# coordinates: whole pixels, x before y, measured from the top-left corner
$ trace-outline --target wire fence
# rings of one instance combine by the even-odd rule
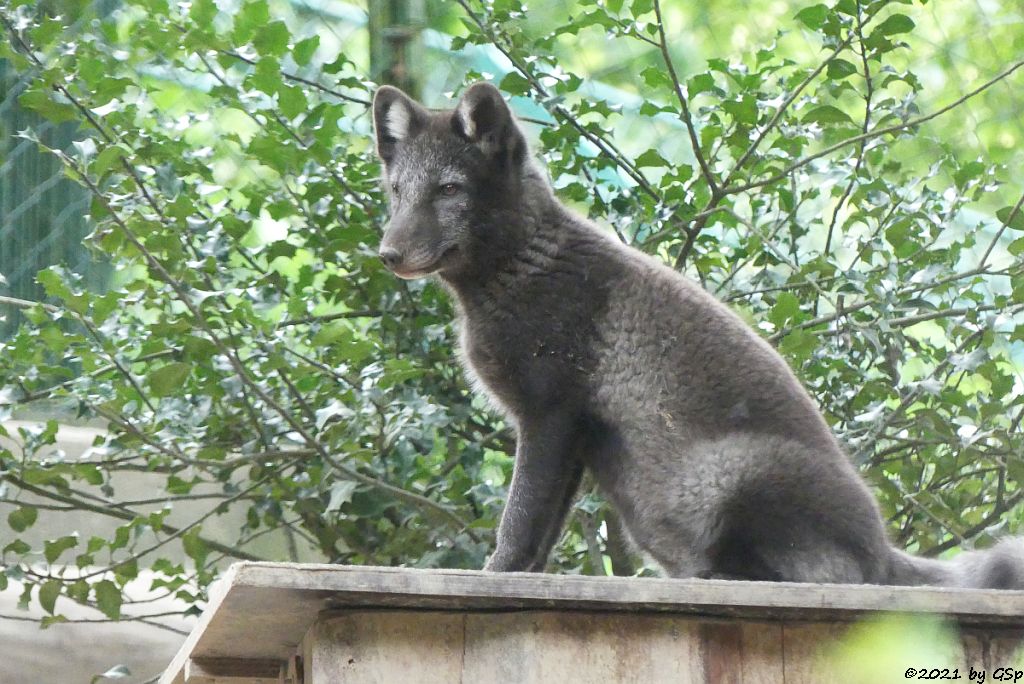
[[[39,270],[54,264],[64,264],[82,276],[85,284],[92,288],[102,288],[107,278],[107,269],[84,245],[83,241],[90,229],[87,215],[89,202],[85,190],[64,175],[60,162],[36,143],[18,134],[31,129],[42,143],[54,149],[68,149],[80,136],[76,122],[54,124],[19,106],[18,99],[32,81],[33,73],[16,73],[6,61],[0,60],[0,275],[0,292],[9,296],[36,301],[43,299],[44,294],[35,277]],[[9,335],[19,323],[20,313],[8,307],[0,321],[0,338]]]

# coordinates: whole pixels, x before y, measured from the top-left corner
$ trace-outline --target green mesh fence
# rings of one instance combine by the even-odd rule
[[[38,271],[50,265],[63,264],[82,275],[87,287],[102,287],[106,279],[106,269],[84,246],[83,239],[89,230],[87,193],[83,188],[64,176],[60,162],[32,141],[18,134],[30,129],[44,145],[57,149],[68,149],[80,136],[76,122],[55,125],[18,105],[18,98],[32,80],[32,73],[16,73],[6,61],[0,60],[0,272],[6,282],[0,281],[0,294],[27,300],[40,300],[45,296],[35,277]],[[8,334],[18,323],[20,315],[15,308],[5,307],[0,323],[0,337]]]

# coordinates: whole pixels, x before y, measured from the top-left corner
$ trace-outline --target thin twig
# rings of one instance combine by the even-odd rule
[[[851,194],[857,182],[857,178],[864,161],[866,145],[866,141],[861,141],[856,156],[856,161],[849,180],[843,192],[835,206],[828,229],[826,240],[823,250],[823,256],[827,256],[830,252],[832,242],[839,215]],[[864,44],[863,31],[862,10],[860,0],[857,0],[857,21],[856,34],[859,41],[861,58],[865,81],[865,110],[861,130],[862,134],[867,133],[870,126],[873,91],[873,81],[867,57],[867,49]],[[817,312],[817,300],[815,306],[815,315]]]
[[[1024,204],[1024,194],[1022,194],[1005,219],[1001,224],[999,229],[979,261],[978,268],[984,268],[992,252],[1004,233],[1009,227],[1020,213],[1021,209]]]
[[[138,622],[183,636],[187,636],[190,631],[178,629],[155,621],[151,618],[162,617],[183,616],[186,611],[173,611],[144,616],[121,616],[117,619],[105,618],[64,618],[60,623],[102,623],[125,622]],[[0,620],[4,620],[24,622],[41,623],[44,619],[25,616],[5,614],[0,614]]]
[[[853,39],[854,34],[851,32],[811,73],[806,76],[782,103],[765,126],[759,131],[758,135],[733,166],[723,185],[729,185],[737,172],[741,169],[748,159],[754,154],[769,132],[777,126],[782,116],[796,99],[806,88],[841,52],[849,46]]]
[[[688,101],[676,72],[668,49],[660,3],[660,0],[654,0],[653,5],[656,18],[656,24],[659,38],[658,45],[681,109],[680,117],[685,125],[689,136],[693,153],[713,196],[719,194],[719,189],[713,173],[703,153],[690,111]]]
[[[903,131],[915,127],[932,120],[955,108],[1008,77],[1024,66],[1024,60],[1022,60],[951,103],[929,114],[909,120],[903,123],[873,130],[867,133],[845,139],[791,164],[777,174],[768,178],[724,189],[725,194],[733,194],[744,192],[777,182],[788,177],[796,170],[849,145],[855,144],[882,136]]]
[[[364,310],[359,310],[331,313],[333,314],[313,315],[291,319],[287,319],[277,324],[280,327],[287,327],[315,323],[324,323],[341,319],[379,317],[384,314],[379,310],[366,309]]]
[[[106,505],[93,504],[62,493],[48,490],[42,487],[30,484],[8,472],[0,478],[9,481],[20,489],[27,491],[38,496],[61,502],[79,509],[127,521],[148,517],[120,505],[111,503]],[[237,548],[212,540],[200,537],[204,543],[210,548],[234,558],[241,560],[259,561],[266,560]],[[175,526],[164,522],[161,529],[173,534],[180,529]]]

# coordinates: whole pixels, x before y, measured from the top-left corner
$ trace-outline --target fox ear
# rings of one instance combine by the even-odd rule
[[[478,82],[468,88],[463,95],[456,107],[452,119],[452,126],[456,133],[479,148],[488,157],[504,156],[519,164],[525,156],[526,147],[525,140],[516,123],[511,111],[496,87],[487,82]]]
[[[415,136],[425,128],[429,118],[428,112],[399,89],[386,85],[380,87],[375,94],[373,101],[373,113],[378,155],[385,163],[389,163],[393,158],[398,144]]]

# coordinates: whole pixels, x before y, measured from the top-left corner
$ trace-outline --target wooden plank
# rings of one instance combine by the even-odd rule
[[[419,684],[447,684],[461,681],[463,649],[464,616],[451,612],[358,611],[349,613],[326,616],[314,626],[306,636],[304,664],[306,684],[389,684],[399,682],[415,682]]]
[[[739,621],[729,622],[718,620],[700,622],[701,646],[701,657],[704,673],[704,681],[710,684],[774,684],[784,681],[782,624]]]
[[[819,684],[823,682],[833,682],[848,681],[851,673],[838,672],[832,656],[836,644],[844,635],[849,627],[849,623],[787,623],[782,627],[784,648],[784,668],[783,677],[779,679],[787,684]]]
[[[788,623],[784,625],[785,684],[814,684],[837,681],[896,681],[930,679],[955,679],[954,674],[964,681],[980,681],[969,677],[971,672],[987,672],[986,681],[991,681],[994,669],[1014,666],[1024,644],[1024,630],[991,628],[986,629],[970,628],[958,630],[962,647],[943,653],[940,658],[922,660],[918,652],[920,643],[908,647],[899,643],[888,643],[886,652],[882,654],[860,652],[860,660],[849,661],[849,653],[844,659],[843,652],[850,642],[842,643],[843,638],[851,636],[850,629],[861,629],[864,625],[854,627],[847,623]],[[905,677],[909,668],[915,669],[921,676]],[[943,668],[949,669],[944,675]]]
[[[231,566],[223,581],[223,587],[160,681],[164,684],[183,684],[183,669],[188,657],[289,658],[320,611],[327,609],[377,608],[466,611],[539,610],[656,613],[742,619],[755,622],[776,621],[842,622],[880,611],[947,614],[962,625],[985,627],[1024,627],[1024,592],[859,585],[823,585],[645,578],[607,578],[517,573],[502,574],[455,570],[426,570],[305,564],[241,563]]]
[[[716,580],[641,579],[510,573],[501,574],[472,571],[306,565],[236,563],[233,586],[287,590],[330,592],[333,604],[461,610],[566,606],[571,609],[646,610],[693,613],[700,609],[754,617],[767,613],[774,616],[790,609],[846,619],[862,613],[881,610],[952,614],[969,620],[973,616],[1024,624],[1024,592],[861,585],[826,585]]]
[[[219,609],[233,583],[235,574],[239,568],[239,564],[233,564],[225,574],[220,583],[210,591],[210,601],[207,605],[197,624],[190,633],[168,667],[160,677],[158,684],[185,684],[185,668],[194,651],[205,635],[208,627],[215,618],[219,618]]]
[[[718,580],[598,577],[520,573],[490,573],[475,571],[343,566],[308,564],[245,563],[235,564],[234,586],[290,591],[298,595],[311,591],[329,593],[328,607],[377,607],[470,610],[562,608],[573,610],[649,611],[717,615],[727,617],[850,620],[876,611],[946,614],[966,624],[1003,624],[1024,626],[1024,591],[1012,591],[867,585],[834,585]]]
[[[275,659],[198,658],[191,658],[186,662],[184,679],[186,684],[279,684],[283,677],[286,663]]]
[[[301,656],[297,654],[291,657],[288,661],[281,684],[303,684],[303,660]]]
[[[972,669],[976,672],[983,669],[989,673],[988,681],[992,680],[992,672],[999,668],[1015,667],[1019,669],[1024,666],[1024,630],[1014,629],[989,630],[973,629],[966,629],[961,634],[964,650],[964,670],[966,679]]]
[[[655,682],[660,681],[697,682],[701,676],[699,658],[700,642],[696,624],[666,616],[633,615],[623,614],[536,612],[476,613],[467,615],[464,666],[461,681],[485,684],[568,682]]]
[[[775,684],[783,681],[782,627],[773,623],[731,623],[678,616],[611,613],[566,613],[543,611],[462,614],[432,611],[356,611],[326,617],[307,634],[305,650],[309,676],[305,684],[395,682],[472,682],[482,684],[613,681],[620,682],[705,682],[717,684]]]
[[[610,681],[663,682],[703,682],[747,684],[775,684],[782,681],[781,625],[775,624],[732,624],[680,616],[609,613],[564,613],[544,611],[463,614],[433,611],[355,611],[326,616],[308,632],[304,647],[308,684],[395,682],[471,682],[485,684]],[[722,640],[725,631],[733,633],[734,638]]]

